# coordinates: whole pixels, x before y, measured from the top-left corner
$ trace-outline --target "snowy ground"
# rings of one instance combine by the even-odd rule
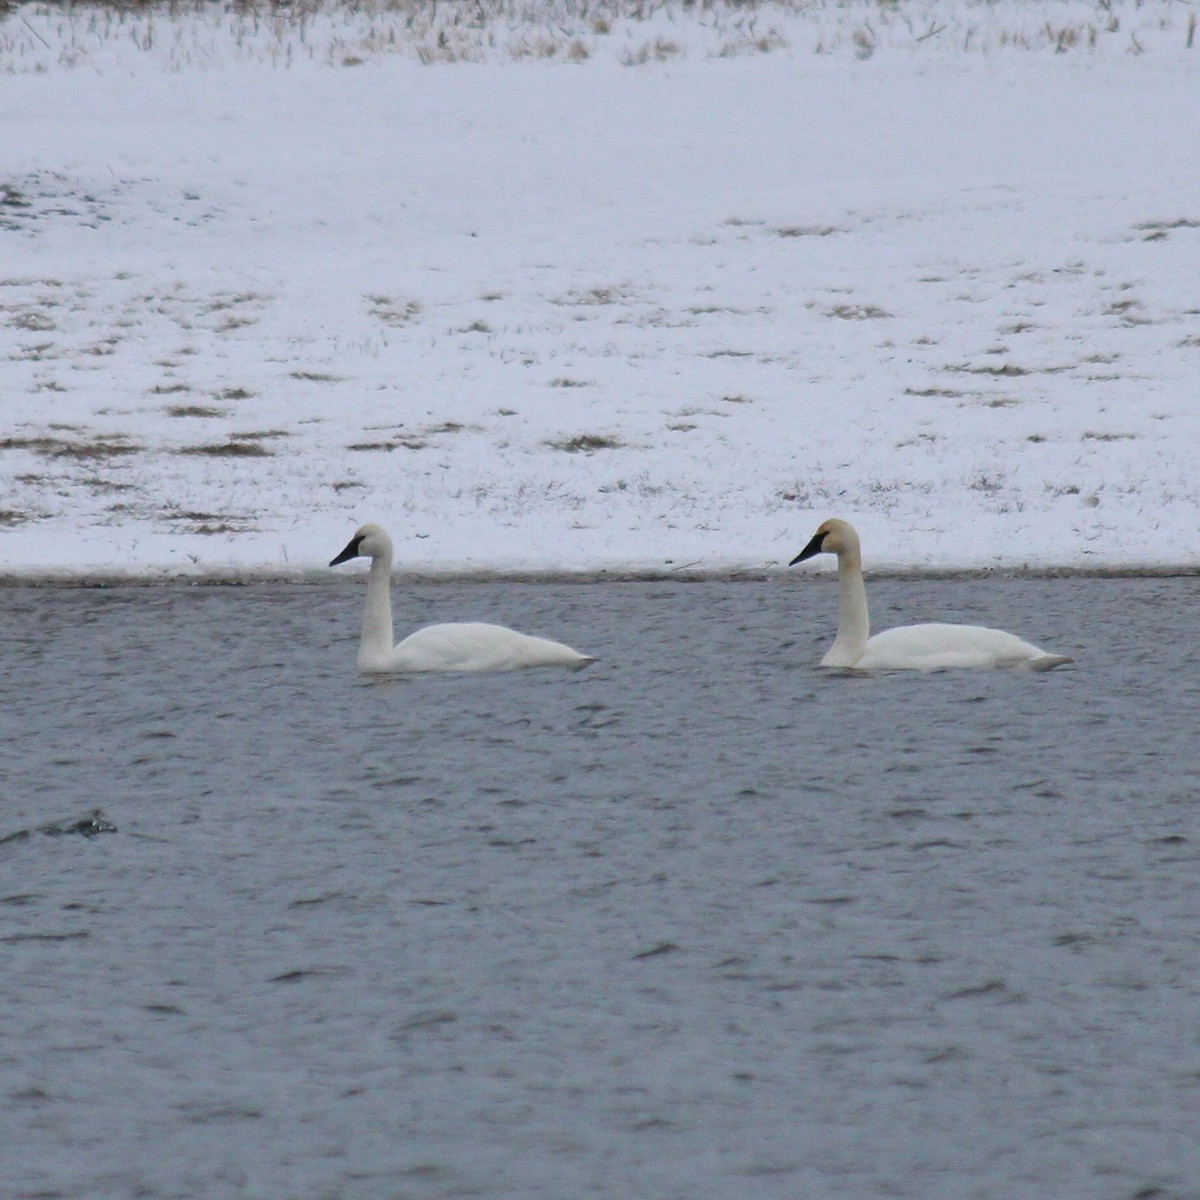
[[[1196,565],[1200,560],[1200,154],[1200,42],[1193,3],[958,3],[651,7],[636,21],[617,5],[542,7],[535,21],[508,3],[471,25],[461,4],[262,15],[15,7],[0,26],[0,576],[318,571],[365,519],[393,529],[401,570],[758,569],[788,561],[827,515],[859,524],[869,567]]]

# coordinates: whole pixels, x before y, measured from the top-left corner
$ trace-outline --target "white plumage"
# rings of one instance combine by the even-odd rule
[[[362,555],[371,558],[361,642],[356,665],[365,673],[402,672],[470,672],[503,671],[534,667],[583,668],[595,660],[563,644],[544,638],[523,634],[503,626],[478,622],[437,624],[420,629],[393,646],[390,590],[393,549],[389,534],[377,524],[362,525],[345,549],[330,562],[330,567]]]
[[[1044,671],[1073,660],[1067,656],[1051,654],[1008,632],[979,626],[933,623],[897,627],[871,637],[859,539],[853,527],[843,520],[833,519],[824,522],[790,566],[824,552],[837,554],[839,585],[839,620],[837,637],[820,665],[865,670],[912,669],[930,671],[952,668],[1019,668]]]

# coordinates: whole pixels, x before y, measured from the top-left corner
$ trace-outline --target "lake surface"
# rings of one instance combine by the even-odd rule
[[[871,582],[875,627],[939,617],[999,625],[1079,661],[1057,672],[849,676],[815,668],[835,624],[834,586],[798,574],[763,582],[398,586],[397,633],[436,619],[491,619],[555,637],[601,658],[589,671],[361,679],[355,671],[361,585],[0,591],[0,1005],[0,1192],[7,1197],[341,1200],[610,1200],[799,1200],[852,1197],[1176,1200],[1200,1195],[1200,602],[1198,578]]]

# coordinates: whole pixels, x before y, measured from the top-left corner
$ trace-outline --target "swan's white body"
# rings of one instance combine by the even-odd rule
[[[935,623],[897,627],[871,637],[858,534],[847,522],[835,519],[822,523],[813,538],[789,566],[825,551],[838,555],[839,598],[839,625],[834,643],[821,662],[822,666],[871,670],[910,669],[932,671],[954,668],[1020,668],[1043,671],[1071,661],[1069,657],[1051,654],[1010,633],[981,626]]]
[[[394,646],[390,594],[393,548],[389,535],[378,525],[363,525],[340,555],[331,561],[332,566],[358,556],[371,557],[364,618],[357,667],[364,673],[408,672],[489,672],[535,667],[583,668],[595,660],[559,642],[520,633],[502,626],[478,622],[437,624],[420,629]]]

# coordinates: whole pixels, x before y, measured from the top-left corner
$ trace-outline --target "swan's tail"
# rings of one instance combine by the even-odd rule
[[[1071,663],[1075,661],[1071,656],[1046,654],[1030,661],[1028,665],[1030,670],[1037,671],[1049,671],[1061,665]]]

